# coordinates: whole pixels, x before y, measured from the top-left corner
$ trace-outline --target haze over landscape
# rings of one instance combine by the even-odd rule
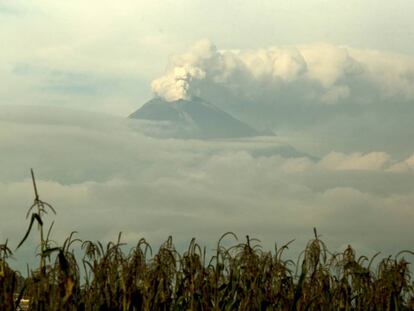
[[[35,169],[41,197],[56,208],[54,238],[60,242],[74,229],[82,239],[111,241],[122,230],[124,241],[133,246],[142,236],[157,245],[172,234],[178,246],[184,246],[194,236],[211,249],[221,234],[228,231],[259,238],[266,248],[295,239],[290,252],[302,250],[315,227],[332,250],[341,250],[349,244],[369,255],[381,251],[384,256],[406,249],[413,249],[414,189],[414,30],[410,12],[414,12],[414,1],[305,0],[291,1],[122,1],[69,1],[0,1],[0,189],[1,211],[0,242],[7,239],[16,247],[27,227],[26,212],[33,200],[29,168]],[[24,258],[32,256],[35,237],[18,251]]]

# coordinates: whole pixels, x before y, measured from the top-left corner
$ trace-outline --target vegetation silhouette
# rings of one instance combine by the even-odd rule
[[[50,238],[53,222],[45,236],[43,216],[49,210],[56,213],[52,205],[40,200],[33,171],[31,171],[35,198],[26,216],[31,215],[28,229],[18,247],[25,242],[36,221],[39,234],[39,267],[28,272],[27,278],[10,268],[7,260],[13,255],[7,241],[0,245],[0,310],[16,310],[297,310],[414,310],[414,288],[408,263],[403,255],[413,255],[412,251],[402,251],[395,256],[382,259],[374,269],[373,262],[378,253],[370,259],[364,256],[358,256],[350,245],[341,253],[331,253],[314,228],[314,235],[296,262],[283,258],[283,253],[293,241],[281,247],[275,246],[274,251],[263,251],[258,241],[247,236],[245,242],[239,242],[235,233],[227,232],[219,239],[214,255],[207,261],[206,248],[202,248],[193,237],[186,252],[178,253],[170,236],[154,255],[151,246],[142,238],[128,253],[123,250],[120,233],[116,242],[111,242],[104,246],[101,242],[84,241],[74,238],[76,232],[72,232],[61,246],[54,246]],[[223,239],[231,239],[236,242],[228,248],[223,245]],[[75,248],[83,252],[80,258],[75,257]],[[84,275],[81,280],[81,269]]]

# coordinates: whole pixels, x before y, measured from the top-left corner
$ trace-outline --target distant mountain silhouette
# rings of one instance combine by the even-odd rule
[[[249,137],[261,135],[256,130],[213,105],[196,96],[190,100],[179,100],[168,102],[160,97],[156,97],[149,101],[128,117],[132,119],[147,120],[149,125],[153,128],[158,124],[159,126],[157,130],[152,132],[157,136],[168,136],[176,138],[230,138]]]

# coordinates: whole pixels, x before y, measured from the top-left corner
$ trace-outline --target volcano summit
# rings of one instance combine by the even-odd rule
[[[194,97],[190,100],[181,99],[169,102],[160,97],[155,97],[129,116],[132,119],[137,119],[144,123],[146,128],[144,130],[148,135],[177,138],[198,138],[205,139],[250,137],[260,135],[256,130],[215,106],[198,97]]]

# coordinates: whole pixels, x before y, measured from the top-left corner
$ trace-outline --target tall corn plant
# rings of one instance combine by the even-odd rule
[[[73,242],[71,234],[62,247],[52,247],[50,238],[53,222],[46,233],[44,229],[44,216],[49,211],[56,215],[56,212],[52,205],[40,199],[37,185],[33,169],[31,169],[31,175],[34,194],[34,202],[29,208],[26,215],[26,219],[30,217],[30,222],[27,230],[17,248],[20,248],[27,239],[30,234],[34,224],[36,223],[39,235],[39,268],[31,273],[25,282],[25,295],[30,297],[30,308],[34,310],[60,310],[72,295],[75,282],[79,278],[76,272],[77,268],[73,253],[68,250]],[[51,257],[53,253],[57,253],[55,264],[51,264]],[[64,293],[61,292],[63,288]]]
[[[43,217],[47,212],[49,210],[56,214],[55,209],[48,203],[40,199],[35,178],[34,173],[32,168],[31,170],[31,175],[34,192],[34,201],[28,210],[26,215],[26,219],[30,216],[30,221],[29,226],[23,238],[16,248],[18,248],[25,242],[29,235],[31,231],[33,224],[36,222],[38,226],[39,236],[40,254],[40,260],[39,265],[40,273],[45,274],[45,261],[49,254],[50,253],[46,251],[48,247],[49,236],[52,226],[51,226],[47,236],[45,236],[44,228]]]

